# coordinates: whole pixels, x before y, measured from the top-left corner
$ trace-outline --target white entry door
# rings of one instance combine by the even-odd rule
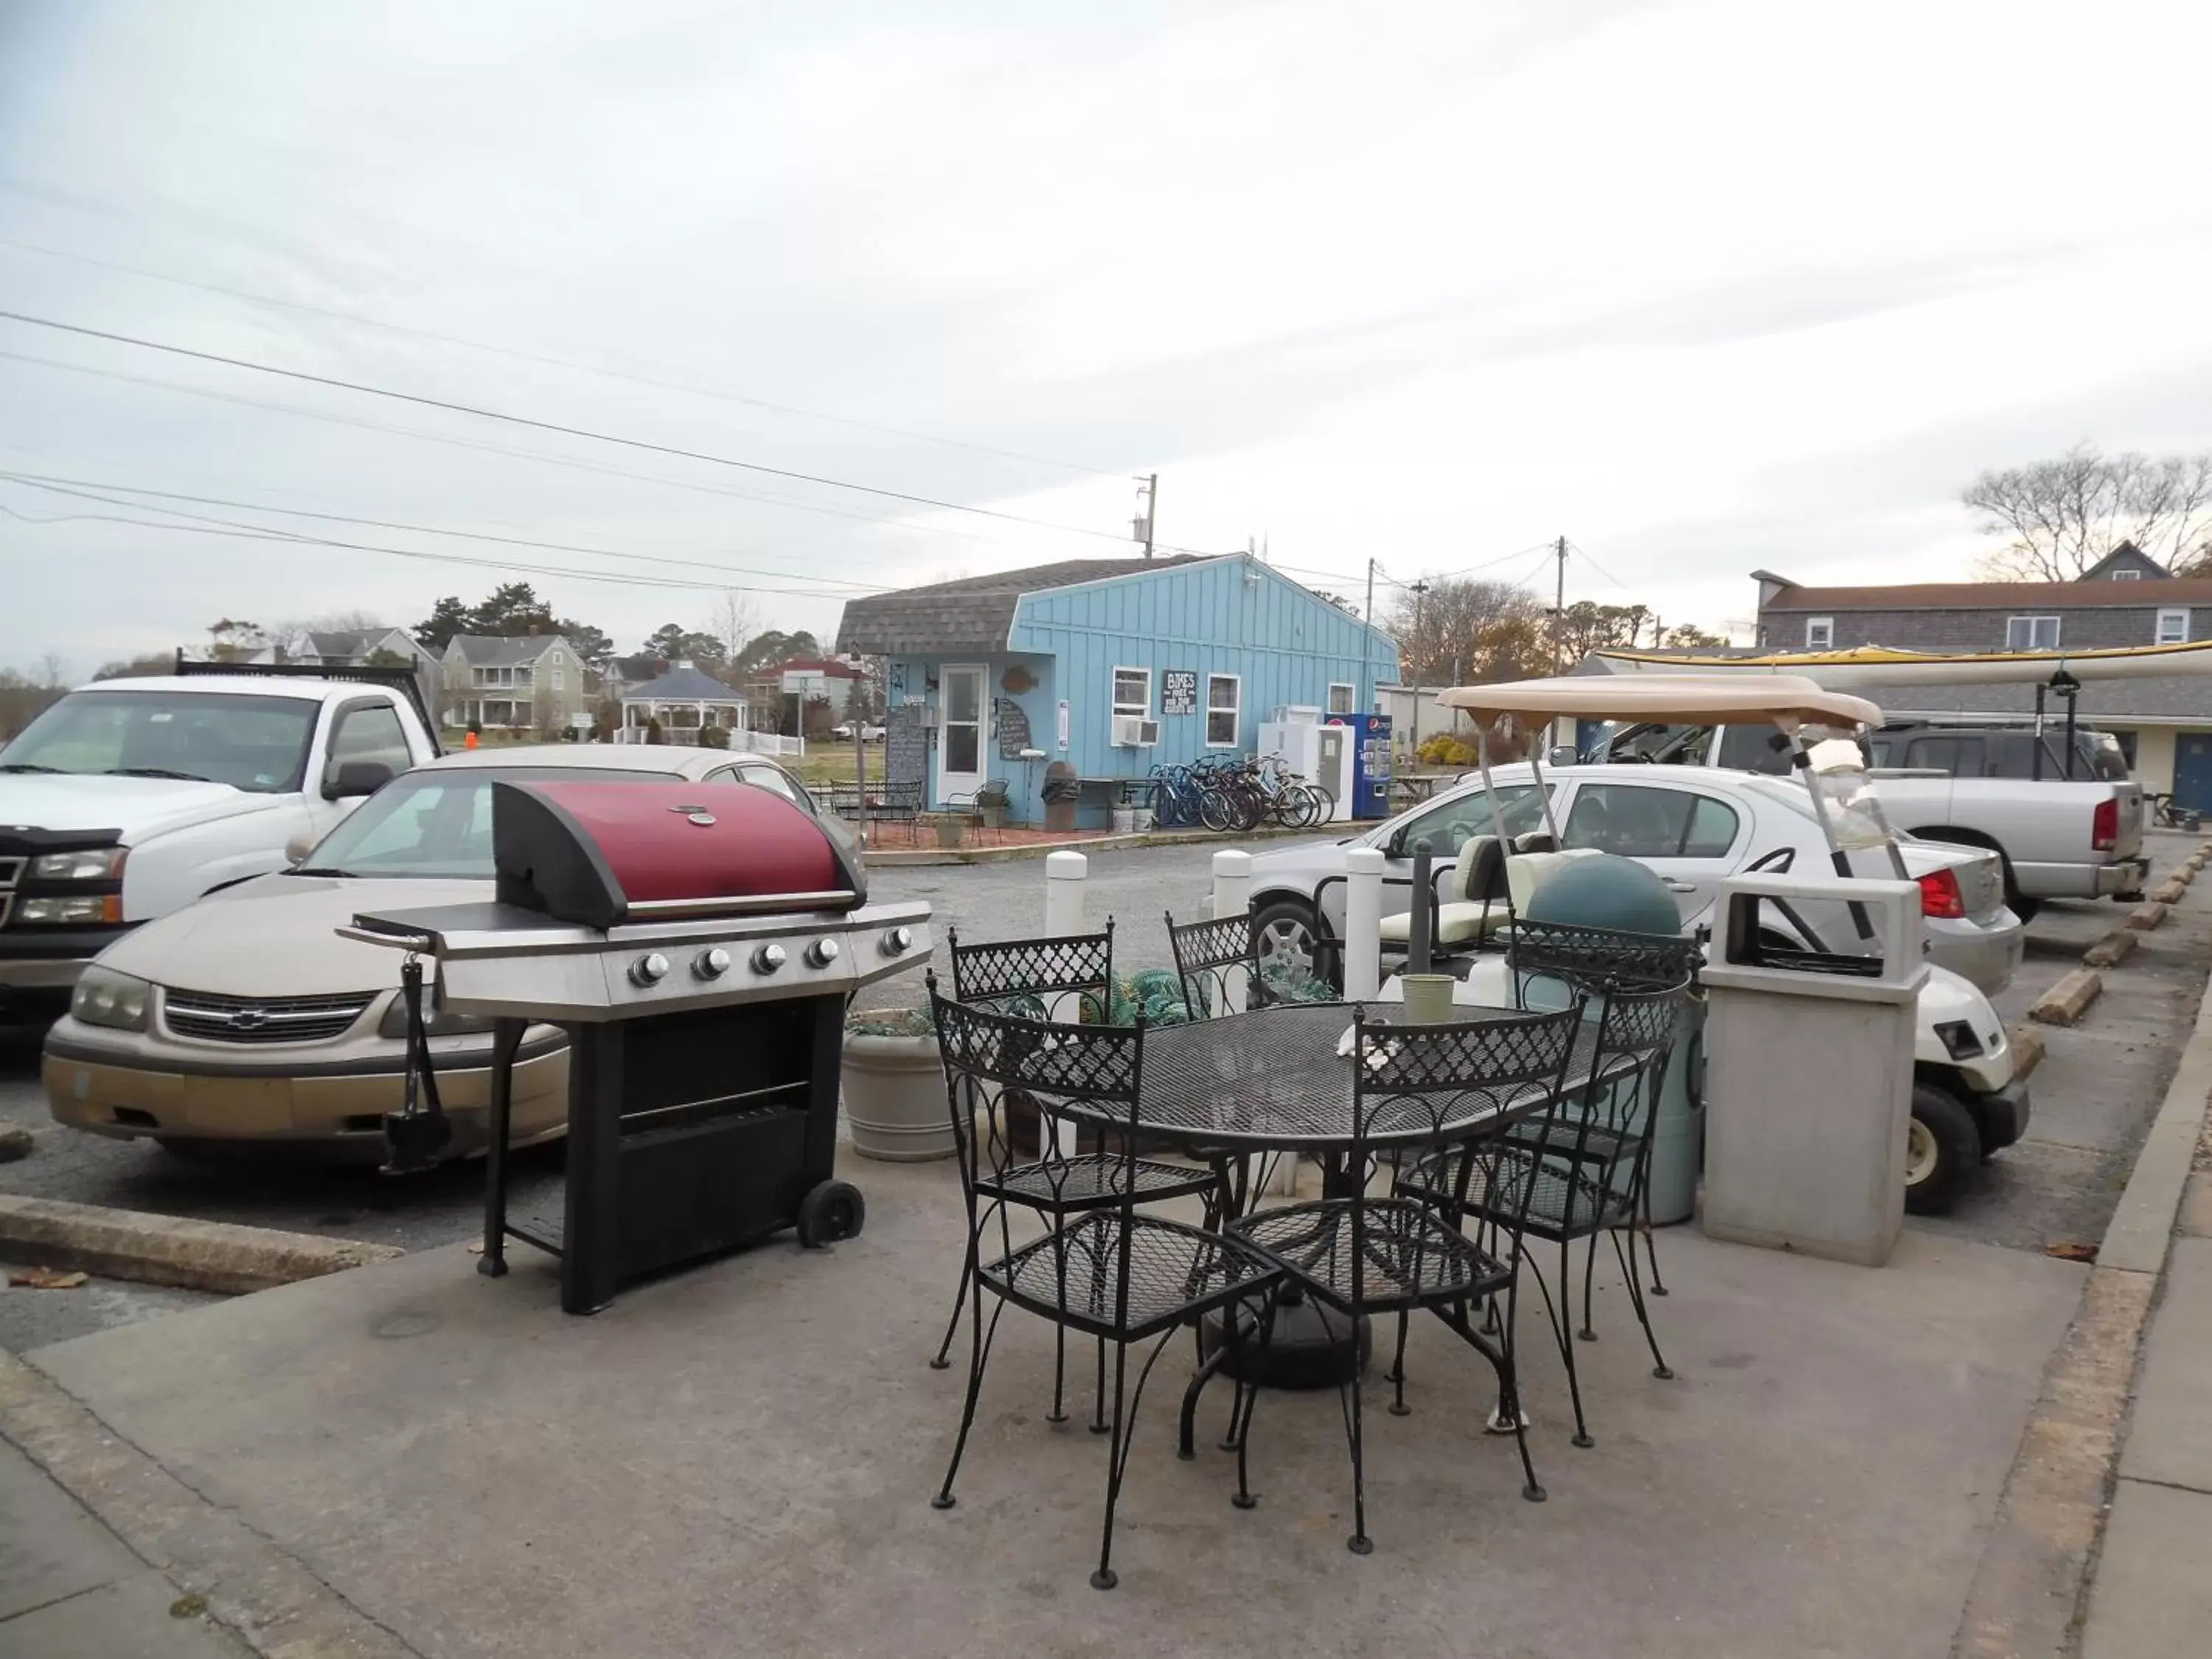
[[[985,752],[986,669],[981,665],[945,665],[940,672],[940,721],[937,793],[939,802],[970,796],[987,781]]]

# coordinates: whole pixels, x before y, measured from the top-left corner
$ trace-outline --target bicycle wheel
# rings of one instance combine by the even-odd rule
[[[1336,814],[1336,798],[1326,787],[1316,784],[1306,784],[1304,787],[1313,804],[1314,814],[1307,827],[1316,827],[1334,821]]]
[[[1231,828],[1237,821],[1237,810],[1225,793],[1215,787],[1201,789],[1199,797],[1200,820],[1207,830],[1224,831]]]
[[[1249,833],[1256,829],[1267,814],[1267,803],[1256,788],[1248,784],[1231,792],[1231,798],[1237,808],[1237,828],[1243,833]]]

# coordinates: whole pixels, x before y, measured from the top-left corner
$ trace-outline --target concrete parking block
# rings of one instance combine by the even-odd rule
[[[2179,902],[2185,893],[2188,883],[2184,875],[2177,873],[2153,892],[2151,896],[2152,902],[2169,905]]]
[[[392,1258],[404,1253],[391,1246],[0,1193],[0,1242],[12,1255],[49,1266],[81,1269],[104,1276],[230,1293],[246,1293]]]
[[[2074,1026],[2103,992],[2102,976],[2095,969],[2084,968],[2068,974],[2043,994],[2029,1010],[2028,1018],[2037,1024],[2065,1026]]]
[[[2008,1045],[2012,1054],[2014,1081],[2024,1081],[2033,1075],[2045,1056],[2048,1047],[2044,1035],[2033,1025],[2023,1023],[2012,1027],[2007,1033]]]
[[[2080,1659],[2170,1659],[2204,1650],[2207,1626],[2212,1626],[2212,1495],[2123,1480],[2118,1485],[2082,1637]]]
[[[2130,911],[2124,926],[2140,931],[2149,931],[2156,928],[2166,920],[2170,906],[2155,901],[2150,901],[2136,907]]]
[[[2124,927],[2108,933],[2084,953],[2082,960],[2086,965],[2099,969],[2116,966],[2133,952],[2140,942],[2141,933]]]

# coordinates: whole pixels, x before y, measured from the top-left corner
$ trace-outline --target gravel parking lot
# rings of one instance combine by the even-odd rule
[[[2034,1113],[2029,1139],[1989,1164],[1952,1216],[1911,1224],[2010,1249],[2037,1249],[2099,1237],[2172,1069],[2212,958],[2212,894],[2190,896],[2123,967],[2108,972],[2106,995],[2078,1030],[2050,1032],[2050,1054],[2033,1080]],[[28,1160],[0,1167],[0,1191],[323,1233],[419,1249],[474,1236],[481,1223],[481,1172],[472,1163],[394,1181],[374,1171],[259,1156],[213,1161],[171,1156],[146,1143],[107,1141],[52,1125],[37,1079],[35,1040],[0,1032],[0,1119],[32,1127],[37,1149]],[[1208,884],[1212,848],[1183,846],[1092,854],[1088,899],[1093,919],[1116,918],[1116,962],[1134,968],[1169,962],[1163,912],[1195,916]],[[1039,860],[985,865],[881,868],[870,874],[874,896],[929,900],[941,922],[937,967],[945,971],[942,923],[978,939],[1022,936],[1042,927],[1045,876]],[[0,1347],[18,1347],[166,1310],[173,1293],[120,1288],[98,1294],[0,1290]],[[2125,908],[2109,902],[2051,904],[2034,921],[2024,969],[1997,1005],[2008,1024],[2019,1021],[2036,996],[2078,963],[2082,949],[2124,920]],[[518,1204],[556,1203],[562,1162],[558,1146],[518,1155]],[[2197,845],[2197,836],[2154,835],[2154,883]],[[919,982],[901,979],[872,991],[871,1006],[896,1006],[919,994]]]

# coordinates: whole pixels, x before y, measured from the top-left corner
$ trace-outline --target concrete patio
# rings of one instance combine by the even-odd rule
[[[1018,1313],[1004,1322],[953,1511],[932,1511],[965,1373],[927,1370],[960,1254],[957,1188],[951,1165],[857,1167],[871,1209],[866,1235],[822,1255],[783,1243],[631,1291],[594,1319],[562,1316],[548,1267],[524,1249],[508,1280],[481,1279],[465,1249],[442,1249],[39,1350],[32,1363],[193,1490],[262,1534],[401,1642],[426,1656],[659,1656],[788,1651],[875,1656],[1331,1652],[1391,1640],[1416,1654],[1937,1657],[1949,1652],[1977,1557],[2050,1356],[2075,1309],[2087,1268],[1910,1231],[1889,1268],[1869,1271],[1662,1233],[1659,1250],[1673,1295],[1655,1304],[1677,1382],[1656,1381],[1608,1255],[1600,1273],[1599,1342],[1581,1349],[1596,1448],[1570,1447],[1563,1381],[1539,1310],[1522,1310],[1534,1454],[1550,1501],[1525,1503],[1510,1441],[1480,1433],[1488,1372],[1440,1328],[1416,1325],[1408,1419],[1370,1416],[1370,1558],[1347,1554],[1349,1476],[1334,1395],[1267,1395],[1252,1440],[1256,1510],[1231,1508],[1232,1460],[1214,1450],[1229,1394],[1209,1394],[1198,1462],[1176,1460],[1172,1421],[1190,1350],[1172,1344],[1145,1404],[1116,1540],[1117,1591],[1092,1590],[1106,1449],[1081,1423],[1049,1426],[1050,1329]]]

